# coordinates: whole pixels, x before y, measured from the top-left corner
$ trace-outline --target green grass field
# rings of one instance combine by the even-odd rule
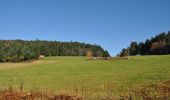
[[[27,63],[4,63],[0,64],[0,85],[2,88],[11,86],[18,87],[21,82],[24,82],[24,89],[34,89],[38,88],[42,89],[47,88],[53,90],[60,90],[71,89],[73,90],[77,88],[79,89],[84,88],[88,91],[95,92],[100,91],[108,86],[113,87],[115,91],[121,91],[121,89],[134,85],[137,85],[147,83],[153,83],[166,80],[170,80],[170,54],[165,56],[142,56],[130,57],[130,60],[93,60],[88,61],[85,57],[47,57],[41,60],[35,62]]]

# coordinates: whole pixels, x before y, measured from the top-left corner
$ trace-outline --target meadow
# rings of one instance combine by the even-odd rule
[[[108,90],[115,93],[120,93],[130,87],[145,84],[152,84],[157,83],[163,81],[170,80],[170,55],[165,55],[161,56],[131,56],[129,60],[125,59],[103,60],[87,60],[86,57],[46,57],[40,60],[33,62],[8,63],[0,63],[0,88],[4,88],[12,86],[14,88],[18,88],[22,83],[25,90],[40,89],[48,89],[52,91],[69,92],[74,93],[80,90],[89,93],[89,95],[94,95],[97,93],[104,93],[104,91]]]

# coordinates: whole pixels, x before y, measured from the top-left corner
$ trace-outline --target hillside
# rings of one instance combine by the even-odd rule
[[[164,56],[142,56],[130,57],[130,60],[123,59],[121,60],[88,60],[84,57],[48,57],[38,61],[38,62],[27,63],[21,62],[23,63],[5,63],[6,65],[0,63],[0,85],[2,88],[12,86],[17,88],[22,81],[24,85],[24,89],[46,89],[58,91],[62,90],[62,92],[66,90],[74,92],[76,89],[80,89],[84,88],[88,95],[94,95],[94,97],[96,93],[105,93],[108,87],[109,88],[114,90],[114,95],[121,93],[129,87],[148,84],[154,84],[158,82],[167,81],[165,80],[170,80],[170,55]],[[7,66],[9,68],[3,68]],[[18,65],[20,67],[14,67]]]

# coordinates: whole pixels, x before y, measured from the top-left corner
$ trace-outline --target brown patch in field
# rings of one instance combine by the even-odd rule
[[[62,95],[53,95],[43,92],[38,91],[26,92],[21,91],[9,90],[1,90],[0,93],[0,100],[82,100],[81,97],[76,96]]]
[[[132,88],[132,89],[128,91],[128,93],[121,96],[120,95],[121,99],[122,100],[135,100],[133,99],[137,100],[135,99],[148,100],[170,100],[170,81],[165,81],[158,84],[154,85],[148,85],[136,87],[137,88]]]
[[[126,92],[122,94],[117,97],[115,97],[113,93],[113,95],[108,95],[104,96],[102,95],[96,100],[170,100],[170,81],[166,81],[153,85],[144,85],[136,87],[132,87],[128,89],[130,90],[124,91]],[[0,90],[0,100],[82,100],[86,100],[85,98],[90,98],[90,95],[85,95],[84,99],[82,95],[80,96],[75,95],[61,94],[54,94],[49,91],[33,91],[27,92],[19,90],[13,90],[12,88],[10,89]]]

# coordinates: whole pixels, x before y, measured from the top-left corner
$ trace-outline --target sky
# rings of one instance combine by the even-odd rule
[[[170,0],[0,0],[0,39],[15,39],[34,40],[37,38],[41,40],[46,40],[69,41],[75,41],[101,45],[105,49],[113,56],[120,52],[122,48],[127,47],[131,41],[135,41],[139,42],[156,35],[158,33],[170,31]]]

